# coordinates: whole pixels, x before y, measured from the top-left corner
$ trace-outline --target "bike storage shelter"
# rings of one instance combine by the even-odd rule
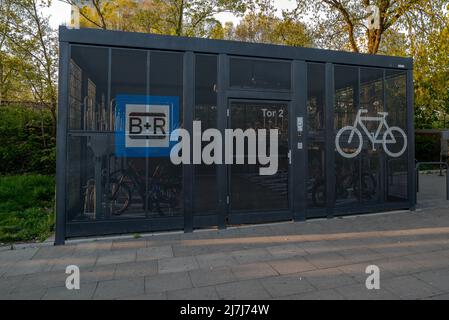
[[[86,29],[74,30],[62,26],[59,31],[60,49],[57,155],[57,205],[56,244],[62,244],[68,238],[99,235],[177,230],[191,231],[198,228],[293,220],[415,208],[413,106],[413,64],[411,59],[282,46]],[[252,164],[172,164],[167,152],[172,145],[163,137],[139,137],[145,125],[149,131],[165,125],[169,129],[182,128],[192,133],[195,121],[201,121],[202,132],[212,127],[223,133],[227,129],[278,129],[278,172],[268,176],[259,175],[259,166]],[[124,147],[130,144],[135,147],[131,153]],[[143,113],[147,123],[138,119]]]

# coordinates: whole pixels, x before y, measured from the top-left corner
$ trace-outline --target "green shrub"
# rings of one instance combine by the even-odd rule
[[[415,140],[415,158],[420,162],[436,162],[440,161],[440,135],[416,135]]]
[[[54,174],[55,170],[55,141],[52,135],[52,120],[50,112],[44,109],[40,110],[18,106],[0,106],[0,175],[6,175],[28,173]]]
[[[21,176],[10,176],[0,177],[0,243],[23,241],[42,241],[49,237],[53,231],[54,225],[54,196],[55,186],[54,177],[50,176],[36,175],[25,175]]]

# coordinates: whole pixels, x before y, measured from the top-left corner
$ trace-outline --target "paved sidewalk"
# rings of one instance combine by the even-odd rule
[[[293,223],[285,223],[181,234],[155,235],[139,239],[94,241],[69,244],[61,247],[43,246],[20,248],[12,251],[7,248],[0,248],[0,299],[7,299],[449,299],[449,208],[425,208],[415,213],[405,212]],[[79,266],[81,273],[81,290],[68,291],[65,287],[65,267],[72,264]],[[365,268],[372,264],[377,265],[381,272],[380,290],[366,290],[365,285]]]

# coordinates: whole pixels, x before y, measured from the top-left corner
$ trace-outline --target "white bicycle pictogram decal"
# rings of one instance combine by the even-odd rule
[[[361,115],[369,111],[365,109],[360,109],[357,114],[355,122],[353,126],[348,126],[344,127],[337,133],[335,141],[337,151],[345,158],[354,158],[361,153],[363,145],[363,140],[361,131],[357,127],[359,124],[372,144],[373,151],[376,151],[375,144],[382,144],[383,148],[387,155],[396,158],[401,156],[405,151],[407,147],[407,137],[404,131],[398,127],[390,127],[386,120],[388,113],[386,112],[378,112],[379,117],[365,117]],[[354,152],[345,152],[341,146],[341,138],[349,134],[348,145],[352,143],[355,135],[359,139],[358,146]],[[403,139],[403,145],[399,152],[393,152],[388,149],[388,147],[394,145],[398,142],[395,136],[401,135]],[[379,126],[375,133],[370,133],[363,121],[370,122],[379,122]],[[378,139],[382,132],[382,128],[386,128],[381,139]]]

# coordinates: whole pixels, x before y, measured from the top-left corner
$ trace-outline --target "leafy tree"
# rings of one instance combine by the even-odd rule
[[[20,83],[20,92],[23,93],[22,99],[18,98],[19,101],[23,101],[27,94],[32,96],[33,100],[49,107],[52,117],[52,132],[55,137],[56,128],[57,90],[56,91],[57,76],[57,38],[55,32],[51,28],[49,24],[49,19],[41,13],[41,9],[50,5],[50,1],[38,0],[3,0],[3,4],[7,5],[7,23],[3,26],[7,31],[4,35],[4,43],[7,47],[7,52],[9,59],[13,61],[12,68],[17,73]],[[2,89],[6,88],[2,85]]]
[[[415,102],[417,119],[422,120],[416,124],[421,127],[446,127],[449,120],[449,18],[449,14],[446,10],[446,14],[441,17],[438,15],[431,15],[430,17],[418,16],[410,22],[414,32],[412,33],[411,42],[415,64]],[[446,9],[449,10],[449,3]]]
[[[239,15],[245,12],[247,6],[245,1],[241,0],[146,0],[139,3],[132,0],[119,0],[115,1],[101,0],[63,0],[63,1],[76,6],[80,9],[81,22],[82,26],[131,31],[137,31],[182,36],[207,36],[207,30],[212,29],[219,22],[213,17],[217,14],[224,12],[230,12]]]
[[[437,6],[437,3],[441,4],[441,0],[399,0],[395,1],[383,0],[319,0],[315,1],[297,0],[297,7],[295,11],[296,15],[305,15],[309,16],[314,24],[315,36],[320,47],[350,50],[356,52],[365,52],[371,54],[376,54],[381,46],[383,38],[387,31],[394,29],[398,30],[405,23],[406,17],[416,12],[420,12],[425,13],[424,9],[429,6]],[[368,7],[375,4],[379,9],[379,28],[368,28],[366,21],[372,15]]]
[[[216,26],[212,34],[212,38],[259,43],[280,44],[294,46],[311,46],[313,41],[306,26],[295,17],[284,11],[281,17],[279,17],[273,1],[269,0],[257,0],[248,5],[248,10],[239,23],[235,27],[231,21],[227,23],[223,26],[220,24]]]

